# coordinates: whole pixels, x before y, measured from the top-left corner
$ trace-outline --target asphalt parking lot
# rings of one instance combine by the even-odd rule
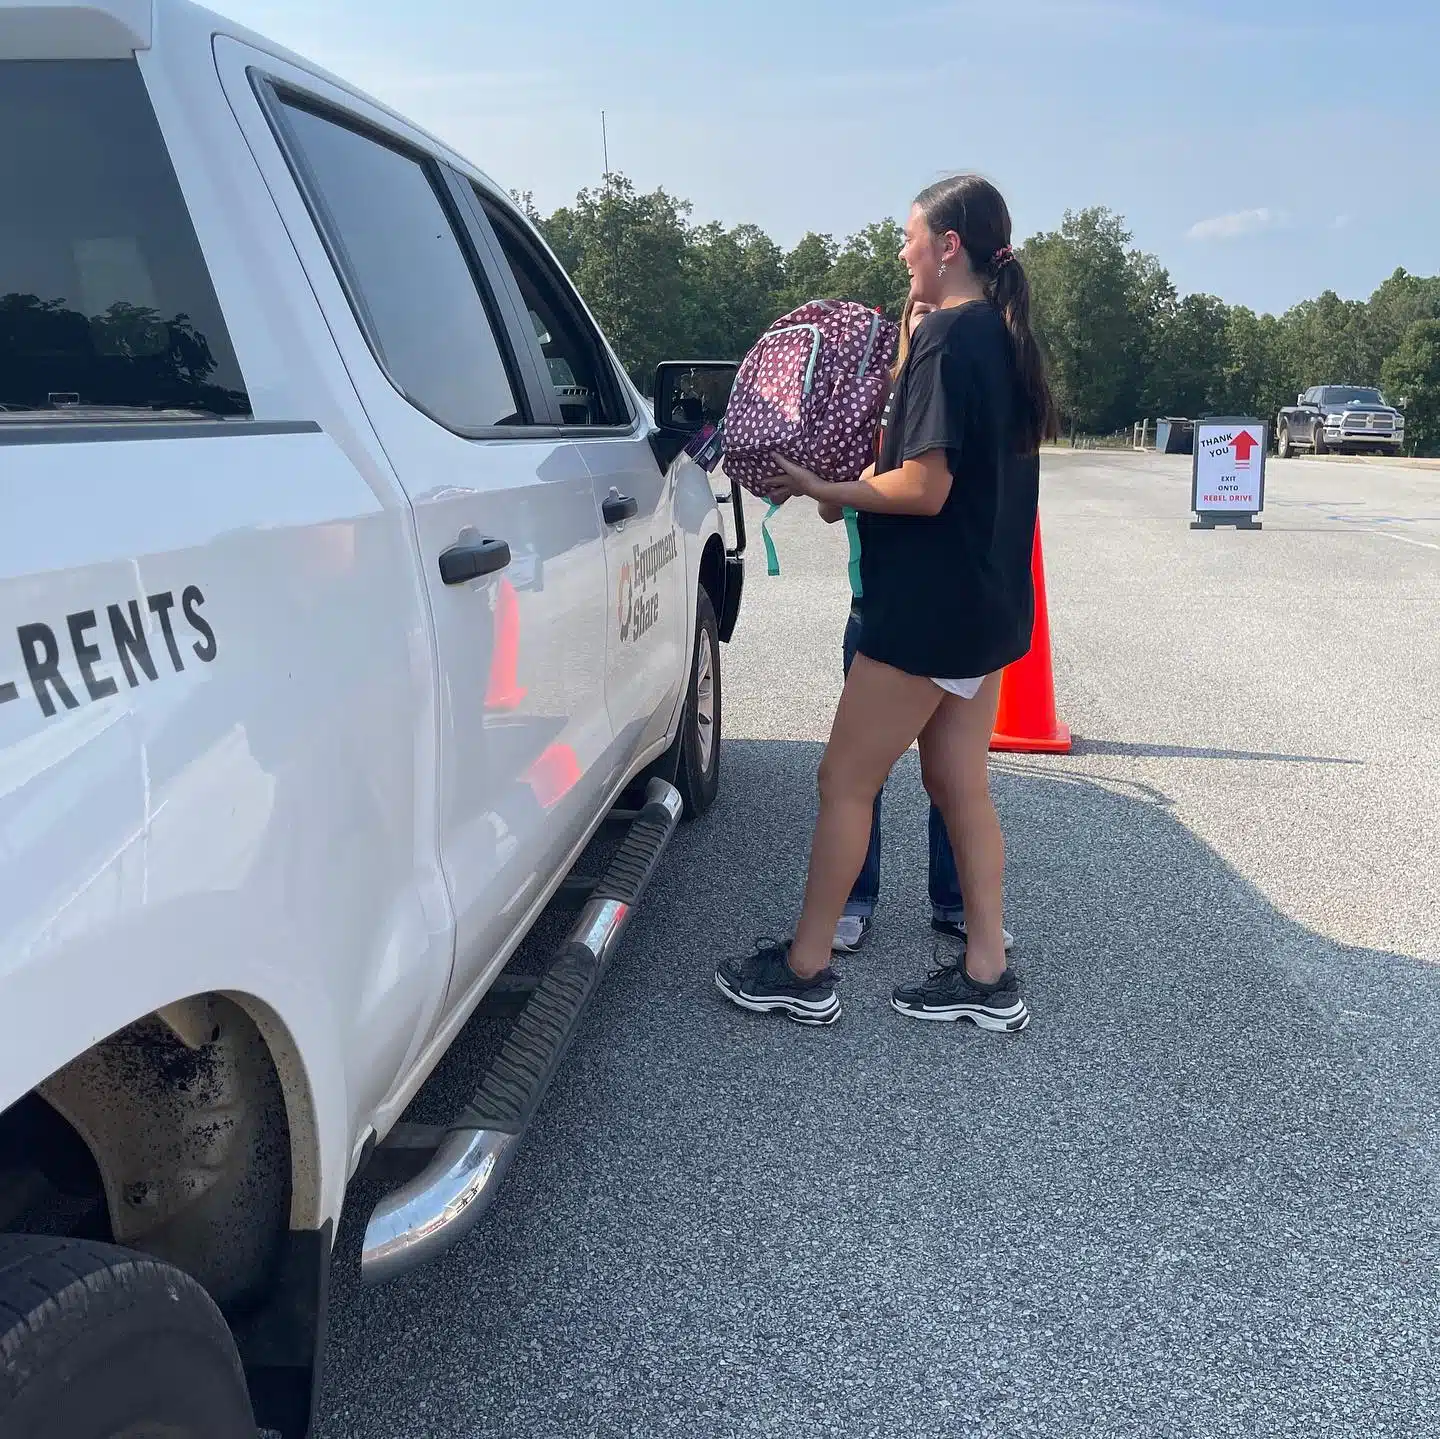
[[[1440,1427],[1440,471],[1310,460],[1271,463],[1263,532],[1188,530],[1188,460],[1098,451],[1047,455],[1042,513],[1060,706],[1078,739],[1068,758],[996,757],[993,779],[1010,852],[1008,916],[1035,1021],[1021,1037],[905,1022],[888,1009],[888,986],[927,964],[922,795],[913,753],[891,776],[881,912],[868,949],[845,964],[841,1023],[816,1032],[732,1010],[712,990],[714,959],[793,924],[814,808],[814,771],[838,692],[846,591],[843,538],[798,500],[776,520],[783,575],[767,580],[758,556],[725,674],[724,783],[715,811],[679,835],[496,1208],[451,1256],[382,1290],[359,1289],[357,1239],[374,1190],[355,1185],[335,1272],[323,1439],[573,1439],[594,1436],[1430,1436]],[[446,1119],[484,1064],[496,1027],[479,1021],[448,1057],[408,1117]]]

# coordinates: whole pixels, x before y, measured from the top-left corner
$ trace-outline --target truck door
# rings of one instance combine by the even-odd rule
[[[495,238],[505,283],[528,318],[537,362],[552,392],[555,418],[561,434],[575,444],[590,473],[604,533],[607,579],[604,605],[606,668],[605,696],[620,762],[627,765],[663,738],[688,678],[689,623],[682,537],[673,522],[673,483],[660,469],[649,441],[650,425],[616,372],[608,350],[569,281],[507,203],[475,186],[474,193]]]
[[[473,218],[457,195],[456,178],[424,140],[393,118],[300,72],[270,63],[277,82],[261,95],[304,198],[286,216],[355,388],[413,508],[421,563],[429,593],[440,688],[440,849],[458,926],[451,1005],[489,978],[524,932],[552,877],[599,808],[613,768],[611,733],[604,692],[605,619],[595,599],[605,590],[605,558],[592,478],[579,453],[537,414],[534,382],[480,264]]]
[[[101,1037],[156,1004],[207,991],[244,990],[303,1014],[311,1036],[343,1036],[343,1101],[363,1116],[383,1099],[437,1009],[452,962],[449,943],[432,937],[432,848],[417,802],[416,715],[428,711],[428,658],[415,650],[423,619],[408,511],[381,499],[340,444],[295,410],[252,326],[238,341],[237,308],[257,291],[201,239],[166,140],[138,62],[0,59],[0,132],[46,138],[0,154],[0,733],[0,969],[13,1004],[0,1005],[0,1102],[75,1054],[70,1036]],[[320,1105],[342,1100],[328,1054],[301,1041]],[[251,172],[226,171],[235,214],[245,219],[245,194],[264,193]],[[291,336],[325,338],[319,319],[303,308]],[[231,238],[239,250],[257,237],[241,225]],[[328,1150],[317,1183],[333,1184]]]

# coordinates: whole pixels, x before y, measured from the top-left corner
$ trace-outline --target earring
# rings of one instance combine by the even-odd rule
[[[946,262],[941,262],[938,271],[938,276],[943,277],[946,273],[948,268]]]

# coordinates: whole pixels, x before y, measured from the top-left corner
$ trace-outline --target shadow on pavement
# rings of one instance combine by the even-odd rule
[[[815,1032],[733,1010],[712,990],[713,959],[793,924],[813,815],[817,743],[728,741],[721,803],[678,838],[500,1200],[475,1234],[447,1258],[382,1290],[356,1285],[358,1235],[374,1191],[355,1185],[337,1260],[324,1437],[842,1436],[1412,1436],[1440,1431],[1436,1169],[1440,1083],[1440,968],[1405,956],[1344,946],[1293,923],[1173,816],[1163,794],[1040,762],[997,760],[994,781],[1010,850],[1009,922],[1035,1022],[1021,1037],[907,1022],[888,1010],[888,986],[927,963],[922,795],[914,755],[902,759],[887,791],[885,895],[870,946],[844,965],[842,1021]],[[475,1025],[422,1093],[410,1117],[433,1118],[456,1109],[495,1036]]]
[[[1076,756],[1097,755],[1139,758],[1188,758],[1330,765],[1363,765],[1366,761],[1351,758],[1287,754],[1272,752],[1259,752],[1210,747],[1202,747],[1099,740],[1075,736],[1073,751]]]

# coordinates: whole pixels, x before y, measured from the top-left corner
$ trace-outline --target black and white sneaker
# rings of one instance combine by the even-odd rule
[[[931,927],[934,932],[962,947],[968,943],[968,933],[966,924],[963,920],[957,923],[932,918]],[[1015,936],[1007,929],[1003,929],[1004,949],[1008,953],[1013,950],[1015,943]]]
[[[794,974],[788,963],[790,943],[761,940],[752,954],[722,961],[716,972],[716,983],[721,992],[736,1005],[757,1012],[779,1011],[795,1022],[810,1025],[829,1025],[839,1018],[840,1003],[836,990],[839,975],[829,967],[809,979]]]
[[[969,1020],[982,1029],[1001,1032],[1018,1032],[1028,1027],[1030,1016],[1013,971],[1007,969],[998,981],[987,985],[974,980],[965,972],[965,957],[963,951],[954,962],[941,962],[925,980],[894,988],[891,1005],[901,1014],[914,1019],[937,1021]]]

